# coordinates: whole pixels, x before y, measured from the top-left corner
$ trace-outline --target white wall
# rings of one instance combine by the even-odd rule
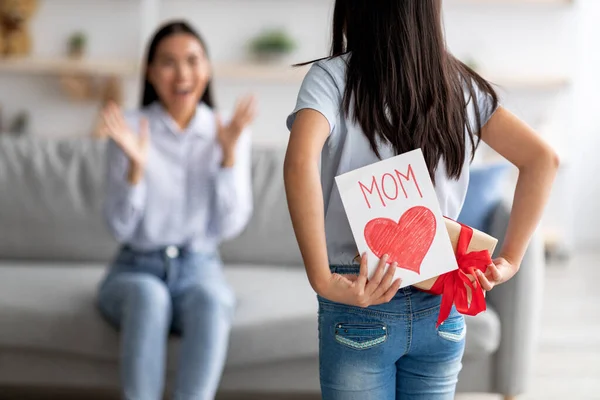
[[[592,152],[598,141],[598,112],[594,109],[600,82],[597,72],[600,68],[600,53],[595,42],[600,36],[600,25],[594,24],[600,16],[600,2],[596,0],[577,0],[574,6],[538,5],[472,5],[445,3],[445,23],[450,47],[458,57],[475,56],[485,69],[500,72],[504,75],[528,73],[564,73],[573,77],[574,86],[559,92],[553,91],[530,92],[502,90],[504,104],[537,128],[556,146],[567,162],[560,189],[570,182],[570,191],[553,195],[548,221],[563,227],[571,223],[569,211],[571,201],[578,210],[592,210],[586,220],[600,224],[600,207],[595,206],[594,195],[600,195],[600,185],[593,180],[593,170],[599,166]],[[328,51],[332,0],[186,0],[165,0],[156,13],[161,20],[179,17],[189,18],[207,39],[213,59],[217,61],[241,60],[245,55],[244,43],[265,26],[285,26],[297,39],[302,47],[289,59],[290,63],[324,56]],[[148,23],[141,20],[141,4],[157,0],[97,0],[93,1],[69,0],[40,0],[41,8],[33,23],[36,55],[53,56],[62,53],[68,33],[83,28],[90,36],[89,57],[140,57]],[[7,117],[24,108],[32,110],[32,130],[35,135],[56,136],[87,135],[97,110],[95,104],[73,104],[63,97],[54,79],[40,77],[0,76],[0,103]],[[256,143],[285,146],[288,134],[284,124],[285,117],[294,105],[298,82],[286,84],[235,83],[219,81],[217,85],[217,101],[223,109],[232,107],[237,96],[249,91],[256,92],[261,102],[260,114],[254,128]],[[600,237],[592,225],[575,231],[578,243],[594,244]],[[127,81],[126,103],[133,106],[137,101],[137,78]]]
[[[575,69],[574,96],[574,122],[570,129],[564,134],[570,138],[573,145],[572,158],[570,159],[571,173],[569,181],[556,189],[570,195],[573,200],[573,224],[574,238],[578,248],[597,250],[600,243],[600,204],[598,200],[600,195],[600,161],[598,157],[598,149],[600,149],[600,47],[600,26],[598,22],[600,15],[600,0],[579,0],[578,7],[580,17],[578,21],[576,46],[578,55]]]
[[[449,45],[456,55],[463,58],[475,55],[484,71],[501,71],[502,76],[537,75],[564,75],[576,82],[581,79],[576,73],[580,62],[576,44],[579,39],[577,32],[583,13],[590,13],[589,9],[580,9],[582,2],[597,3],[597,0],[579,0],[578,6],[566,5],[499,4],[495,5],[446,5],[445,19]],[[574,103],[575,91],[573,85],[559,90],[545,90],[527,91],[501,87],[502,103],[509,109],[530,124],[555,147],[564,161],[542,222],[544,232],[557,235],[564,243],[568,250],[581,241],[574,234],[573,218],[574,198],[570,191],[563,190],[572,180],[574,174],[571,162],[574,149],[573,132],[573,122],[576,117]],[[600,207],[594,207],[594,212],[600,213]],[[597,37],[600,36],[600,29],[596,27]]]
[[[200,1],[164,1],[158,13],[161,20],[183,17],[193,22],[208,42],[212,59],[216,61],[231,61],[244,59],[246,55],[245,43],[266,26],[285,26],[299,42],[301,48],[289,59],[290,64],[327,54],[331,2],[313,0],[298,2],[290,1],[204,0]],[[90,35],[89,57],[131,58],[140,56],[143,52],[141,35],[145,29],[140,20],[141,4],[154,0],[131,1],[98,0],[84,4],[79,0],[41,0],[41,8],[32,24],[36,40],[34,54],[41,56],[62,55],[66,39],[71,32],[83,29]],[[21,76],[0,76],[0,102],[8,118],[24,108],[36,111],[32,116],[32,130],[34,134],[54,137],[88,134],[97,111],[96,104],[74,104],[63,97],[55,80],[48,78]],[[230,82],[218,81],[217,86],[217,102],[222,108],[229,109],[234,106],[237,97],[248,92],[256,93],[261,103],[260,113],[254,126],[255,140],[259,143],[286,145],[287,132],[284,122],[285,116],[294,106],[299,82],[284,84],[268,84],[252,82]],[[137,103],[139,79],[128,79],[126,103],[131,106]]]
[[[458,56],[475,55],[484,67],[508,75],[512,72],[564,72],[572,68],[573,14],[568,8],[555,6],[483,5],[455,5],[447,5],[445,19],[450,47]],[[161,20],[183,17],[190,19],[207,39],[213,59],[219,61],[241,60],[246,56],[244,45],[265,26],[285,26],[301,45],[290,59],[290,63],[326,55],[329,44],[329,26],[332,8],[332,0],[281,1],[267,0],[170,0],[163,2],[157,13]],[[54,56],[64,52],[64,43],[71,32],[82,29],[89,33],[89,57],[139,57],[142,51],[144,23],[140,19],[141,5],[157,0],[120,1],[102,0],[83,2],[76,0],[41,0],[41,8],[32,24],[36,42],[34,53],[40,56]],[[86,134],[96,111],[94,104],[74,105],[62,96],[54,79],[19,76],[0,76],[0,101],[9,115],[25,107],[35,111],[33,116],[33,133],[49,136]],[[254,82],[234,83],[219,81],[217,95],[221,107],[231,108],[237,96],[247,91],[256,92],[262,102],[261,113],[255,127],[255,139],[262,143],[286,144],[286,131],[282,121],[294,104],[298,82],[283,85],[263,84]],[[533,124],[538,123],[545,113],[555,114],[557,97],[546,93],[540,96],[522,92],[518,97],[508,98],[504,102]],[[127,103],[133,105],[137,100],[137,78],[128,82]]]

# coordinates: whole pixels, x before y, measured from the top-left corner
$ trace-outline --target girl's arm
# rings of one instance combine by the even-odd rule
[[[488,270],[485,275],[480,274],[480,281],[484,290],[490,290],[494,285],[502,283],[511,278],[518,270],[532,236],[541,219],[544,209],[549,197],[559,164],[558,155],[538,136],[534,130],[503,107],[499,107],[481,131],[483,141],[518,168],[519,174],[511,213],[505,238],[500,252],[500,256]]]
[[[323,146],[329,135],[329,124],[326,118],[316,111],[309,109],[299,111],[291,131],[284,166],[284,178],[288,205],[295,233],[311,285],[317,293],[321,293],[329,280],[331,274],[329,270],[325,235],[324,208],[323,196],[318,163]]]
[[[325,232],[323,196],[318,167],[319,157],[330,132],[328,120],[320,113],[312,109],[304,109],[299,111],[291,130],[284,166],[284,176],[287,199],[293,226],[311,286],[319,295],[333,301],[365,307],[390,301],[399,288],[400,280],[392,281],[396,267],[392,265],[384,275],[387,258],[384,256],[372,278],[367,283],[367,269],[366,256],[362,257],[359,277],[353,282],[340,275],[331,273],[329,269]]]

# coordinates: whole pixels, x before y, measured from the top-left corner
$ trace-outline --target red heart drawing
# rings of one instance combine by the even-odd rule
[[[364,230],[364,235],[368,246],[375,255],[380,258],[385,254],[389,255],[388,263],[396,262],[399,268],[410,270],[420,274],[421,263],[431,246],[435,236],[437,223],[434,213],[425,206],[417,206],[407,210],[397,223],[393,220],[385,218],[376,218],[367,223]]]

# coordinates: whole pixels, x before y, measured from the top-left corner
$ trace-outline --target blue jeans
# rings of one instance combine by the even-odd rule
[[[463,316],[453,309],[448,319],[436,330],[436,323],[442,297],[428,294],[411,287],[400,289],[390,303],[363,308],[344,305],[319,298],[320,380],[323,400],[366,400],[370,399],[385,400],[453,400],[458,376],[461,369],[466,328]],[[351,266],[332,267],[332,271],[342,274],[358,274],[358,267]]]
[[[121,342],[120,372],[123,398],[127,400],[159,400],[163,397],[167,340],[171,332],[182,335],[177,374],[172,398],[176,400],[199,399],[213,399],[219,384],[227,352],[229,334],[234,310],[234,295],[224,279],[221,262],[218,254],[199,254],[172,247],[154,252],[137,252],[126,247],[121,250],[99,288],[98,301],[100,311],[114,326],[120,328]]]

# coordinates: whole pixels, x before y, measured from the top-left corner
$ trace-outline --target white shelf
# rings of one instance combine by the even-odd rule
[[[0,73],[22,74],[45,75],[84,74],[102,76],[134,76],[138,74],[139,70],[137,63],[129,61],[119,60],[110,60],[90,59],[74,60],[66,58],[17,58],[13,59],[4,59],[0,60]]]
[[[215,79],[225,81],[259,81],[263,83],[297,83],[301,82],[310,66],[294,67],[284,65],[236,64],[229,64],[225,63],[215,65]],[[564,88],[570,84],[570,80],[567,76],[557,75],[540,75],[504,76],[491,73],[481,72],[482,76],[490,81],[495,85],[509,89],[548,90],[552,90]]]
[[[555,90],[564,88],[570,85],[570,80],[568,76],[556,75],[521,75],[505,76],[488,73],[480,73],[481,76],[488,80],[492,84],[501,88],[512,89],[541,90]]]
[[[88,59],[76,60],[65,58],[40,58],[30,57],[28,58],[0,59],[0,73],[5,73],[23,75],[63,75],[84,74],[102,76],[134,76],[140,73],[139,65],[135,62],[126,60]],[[214,66],[216,79],[267,82],[297,82],[302,80],[309,67],[301,67],[295,68],[285,65],[242,63],[218,63]]]
[[[136,62],[124,60],[81,60],[38,58],[27,58],[23,59],[0,60],[0,73],[43,75],[49,75],[54,76],[83,74],[101,76],[135,77],[139,75],[140,70]],[[218,63],[214,66],[215,80],[223,82],[255,82],[265,84],[300,84],[310,66],[294,67],[290,65],[270,64],[262,64],[238,62],[239,63]],[[558,89],[568,86],[570,82],[569,77],[557,75],[505,76],[482,72],[483,76],[497,86],[513,89],[547,90]]]

